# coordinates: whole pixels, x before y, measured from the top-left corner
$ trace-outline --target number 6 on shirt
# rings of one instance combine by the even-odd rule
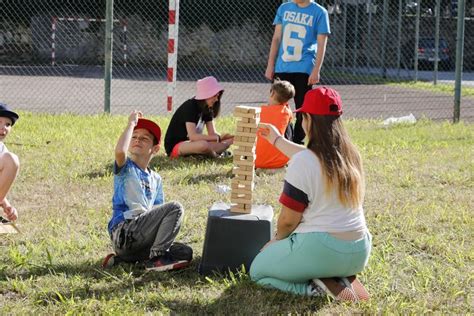
[[[282,55],[282,60],[286,62],[296,61],[300,61],[302,57],[303,43],[304,38],[305,40],[306,34],[306,29],[303,25],[289,24],[285,27],[284,31],[282,43],[283,54]],[[290,53],[288,49],[289,47],[293,47],[293,53]],[[292,33],[296,33],[298,38],[291,37]]]

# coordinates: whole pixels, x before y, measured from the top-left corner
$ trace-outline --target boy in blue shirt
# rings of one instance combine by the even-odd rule
[[[277,78],[288,81],[294,86],[295,90],[294,100],[296,109],[301,107],[306,92],[310,90],[312,86],[320,81],[320,72],[324,59],[327,40],[330,31],[328,13],[326,9],[312,0],[294,0],[281,4],[277,11],[274,21],[275,29],[271,45],[265,77],[270,80]],[[293,139],[295,143],[302,144],[305,134],[301,125],[302,119],[301,113],[297,113]]]
[[[188,260],[176,260],[170,255],[169,250],[180,229],[184,211],[182,205],[176,202],[164,203],[162,180],[158,174],[149,168],[149,164],[153,156],[158,153],[160,145],[161,131],[158,125],[150,120],[144,119],[142,113],[134,110],[129,117],[128,123],[117,143],[115,149],[113,214],[108,226],[115,254],[108,254],[103,263],[103,267],[108,267],[120,261],[131,262],[144,261],[147,270],[163,271],[181,268],[190,265]]]

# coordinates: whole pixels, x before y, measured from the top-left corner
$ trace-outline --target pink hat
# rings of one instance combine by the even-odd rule
[[[327,116],[339,116],[343,114],[342,107],[342,101],[340,96],[338,92],[332,88],[326,87],[318,87],[318,88],[310,90],[305,94],[303,105],[298,109],[294,112],[301,112],[318,115]]]
[[[215,77],[211,76],[198,80],[196,86],[197,90],[195,98],[197,100],[204,100],[212,97],[224,90],[222,86],[218,83]]]

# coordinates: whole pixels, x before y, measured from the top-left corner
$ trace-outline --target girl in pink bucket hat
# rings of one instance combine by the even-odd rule
[[[219,115],[222,95],[224,90],[213,75],[197,81],[196,88],[196,95],[182,104],[173,115],[165,136],[165,148],[167,155],[171,158],[196,154],[201,154],[213,157],[226,156],[230,154],[226,151],[233,142],[235,136],[228,134],[220,135],[216,130],[214,123],[214,119]],[[207,130],[207,135],[203,134],[204,126]]]

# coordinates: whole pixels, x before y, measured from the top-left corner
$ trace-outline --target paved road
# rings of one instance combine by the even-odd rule
[[[0,76],[0,100],[9,104],[15,109],[19,109],[39,112],[58,113],[97,114],[103,112],[103,96],[104,84],[102,79],[47,76]],[[345,118],[377,118],[382,119],[392,116],[403,116],[412,113],[418,118],[425,117],[436,119],[452,119],[454,100],[453,96],[443,94],[385,85],[332,85],[341,93],[345,106]],[[146,81],[119,79],[114,79],[112,87],[113,94],[111,112],[115,114],[127,114],[133,109],[140,109],[149,114],[170,115],[166,111],[166,81]],[[229,114],[236,105],[247,105],[256,106],[266,102],[269,91],[269,84],[261,83],[243,83],[223,82],[225,89],[223,100],[223,114]],[[194,81],[181,81],[177,83],[175,104],[180,104],[194,94]],[[474,121],[474,98],[463,98],[461,114],[464,120]]]

